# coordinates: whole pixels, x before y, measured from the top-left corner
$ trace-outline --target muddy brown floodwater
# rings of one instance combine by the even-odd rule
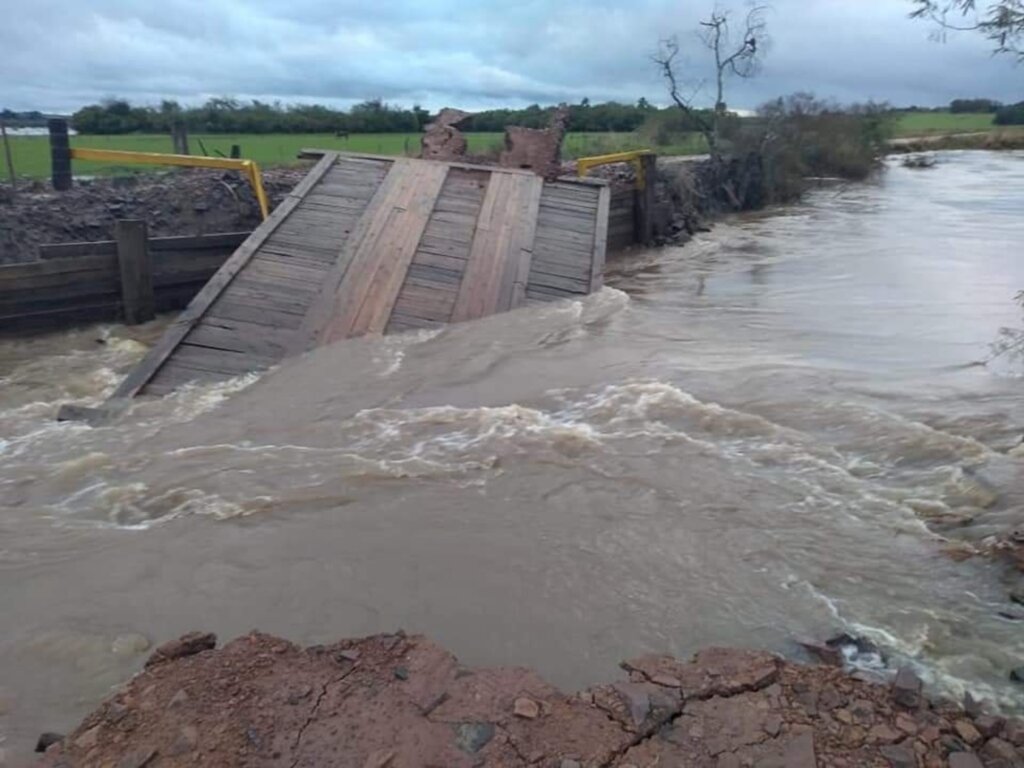
[[[991,696],[1007,707],[1020,706],[1022,688],[1007,677],[1024,659],[1024,624],[1010,620],[1005,567],[980,557],[956,563],[921,516],[970,525],[945,532],[946,537],[980,539],[1020,519],[1024,502],[1024,380],[1012,363],[976,367],[1001,327],[1020,323],[1012,297],[1024,284],[1024,154],[946,153],[933,171],[891,168],[879,183],[820,189],[799,206],[731,220],[685,247],[635,254],[611,265],[607,289],[583,301],[532,308],[445,330],[336,344],[266,375],[138,404],[123,421],[102,429],[51,421],[59,402],[98,402],[159,333],[159,324],[134,330],[110,327],[0,344],[0,750],[22,759],[41,730],[68,730],[116,684],[141,667],[147,646],[200,627],[230,638],[254,627],[306,644],[402,628],[428,633],[471,665],[527,664],[568,690],[614,677],[616,661],[651,651],[686,655],[710,643],[793,651],[793,637],[821,637],[839,628],[874,638],[896,661],[914,662],[934,689]]]

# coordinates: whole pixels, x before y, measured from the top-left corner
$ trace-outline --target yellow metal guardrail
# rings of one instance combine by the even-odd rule
[[[71,148],[70,153],[72,159],[93,161],[211,168],[242,171],[246,176],[256,197],[263,220],[269,216],[269,202],[263,187],[261,173],[257,164],[253,160],[156,153],[78,148]]]
[[[577,170],[578,176],[583,177],[593,168],[603,165],[619,163],[628,163],[633,166],[636,174],[636,188],[641,189],[645,188],[644,168],[641,157],[654,154],[652,150],[636,150],[582,158],[577,160]]]

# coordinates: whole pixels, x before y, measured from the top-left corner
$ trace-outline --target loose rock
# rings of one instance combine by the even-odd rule
[[[989,738],[999,735],[1005,722],[1004,718],[998,716],[986,714],[982,714],[974,718],[974,725],[984,738]]]
[[[217,640],[216,635],[212,633],[191,632],[176,640],[171,641],[160,646],[156,649],[146,662],[146,668],[169,661],[197,654],[215,648]]]
[[[65,737],[63,735],[53,732],[44,732],[39,736],[35,748],[35,752],[40,753],[44,753],[51,745],[61,743]]]
[[[540,708],[538,704],[531,699],[521,697],[516,699],[514,703],[514,714],[519,717],[532,720],[537,718],[540,713]]]
[[[479,752],[493,739],[495,731],[494,725],[490,723],[463,723],[456,726],[456,744],[462,751],[472,754]]]
[[[910,667],[902,667],[897,673],[892,686],[893,698],[896,703],[908,709],[917,709],[921,703],[921,696],[923,685],[922,681]]]
[[[975,754],[964,752],[957,752],[949,755],[949,768],[985,768],[980,760]]]
[[[982,740],[982,736],[972,723],[968,720],[962,719],[954,723],[954,730],[959,737],[967,744],[972,746]]]
[[[985,757],[994,761],[1002,760],[1011,765],[1018,765],[1022,762],[1024,762],[1018,754],[1016,749],[1011,743],[999,738],[992,738],[981,748],[981,754]]]
[[[902,744],[900,745],[888,745],[880,748],[880,752],[888,761],[893,768],[917,768],[917,760],[913,749]]]

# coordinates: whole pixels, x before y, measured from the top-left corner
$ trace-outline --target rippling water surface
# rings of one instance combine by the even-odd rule
[[[0,748],[21,755],[40,730],[68,728],[115,684],[140,667],[147,646],[198,627],[229,637],[257,627],[308,643],[396,628],[427,632],[471,663],[530,664],[566,688],[612,676],[618,659],[650,650],[687,654],[708,643],[758,646],[793,653],[793,637],[822,637],[839,628],[869,635],[898,660],[913,660],[933,683],[956,693],[967,687],[1015,705],[1008,669],[1024,661],[1024,624],[1005,619],[1007,572],[980,557],[957,563],[945,551],[960,540],[979,540],[1024,518],[1024,380],[1012,362],[978,366],[1002,327],[1022,323],[1011,297],[1024,286],[1024,154],[947,153],[934,171],[893,168],[877,183],[820,189],[799,206],[728,221],[687,246],[635,254],[610,263],[607,289],[585,300],[525,310],[435,332],[337,344],[268,374],[141,403],[113,427],[95,428],[52,421],[58,403],[99,401],[160,333],[160,322],[139,329],[99,328],[0,344],[0,737]]]

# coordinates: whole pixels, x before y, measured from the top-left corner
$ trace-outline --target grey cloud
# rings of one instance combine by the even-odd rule
[[[686,77],[696,83],[708,77],[707,59],[694,34],[698,20],[711,4],[662,0],[638,0],[627,6],[619,0],[523,0],[519,2],[367,2],[352,0],[169,0],[159,3],[117,0],[36,0],[11,9],[0,32],[0,106],[64,111],[113,94],[148,103],[167,96],[192,103],[216,95],[345,105],[371,97],[436,108],[448,104],[472,108],[540,102],[644,98],[664,103],[664,90],[650,58],[659,38],[676,33],[684,44]],[[907,0],[776,0],[768,17],[773,46],[759,78],[733,84],[728,99],[734,107],[749,107],[794,90],[808,90],[845,101],[873,99],[902,104],[940,105],[958,96],[985,95],[1009,101],[1023,98],[1024,71],[1005,59],[990,57],[986,41],[970,33],[951,37],[944,45],[930,41],[928,25],[907,20]]]

